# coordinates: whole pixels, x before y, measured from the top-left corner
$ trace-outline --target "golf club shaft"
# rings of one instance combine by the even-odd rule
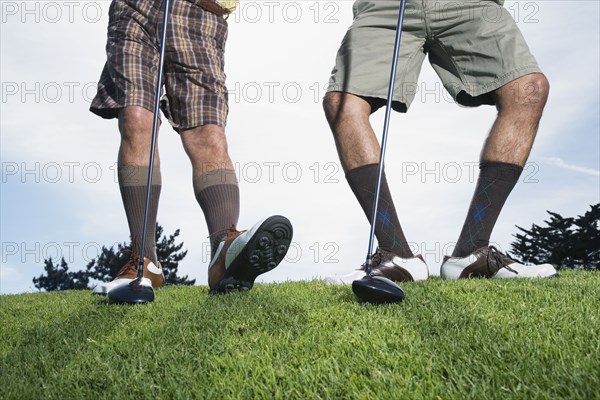
[[[377,178],[375,195],[370,233],[367,256],[365,266],[365,271],[367,275],[371,273],[371,264],[373,247],[380,195],[384,160],[387,141],[387,137],[392,106],[394,89],[402,31],[402,26],[404,17],[406,0],[400,0],[399,12],[394,47],[392,65],[388,90],[385,114],[383,130],[381,142],[381,147]]]
[[[156,83],[153,116],[153,120],[151,136],[151,141],[148,173],[143,224],[140,252],[140,259],[137,271],[137,278],[143,278],[144,253],[147,230],[149,208],[150,208],[152,177],[153,173],[158,125],[160,104],[160,97],[162,85],[164,58],[170,6],[170,0],[164,0],[164,6],[160,45],[160,49],[158,71]]]

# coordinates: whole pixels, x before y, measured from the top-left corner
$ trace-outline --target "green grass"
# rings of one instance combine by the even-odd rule
[[[567,271],[557,280],[488,280],[444,281],[435,278],[425,283],[403,284],[408,298],[401,304],[374,306],[356,302],[350,287],[327,286],[319,281],[256,285],[251,292],[211,297],[205,287],[168,287],[157,292],[156,302],[142,306],[113,306],[87,292],[67,292],[0,296],[0,399],[136,398],[351,399],[600,399],[600,273]]]

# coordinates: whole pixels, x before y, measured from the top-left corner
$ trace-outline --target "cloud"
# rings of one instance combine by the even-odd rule
[[[565,169],[582,173],[588,175],[596,176],[600,176],[600,170],[585,167],[567,163],[560,158],[556,157],[542,157],[541,159],[548,163]]]

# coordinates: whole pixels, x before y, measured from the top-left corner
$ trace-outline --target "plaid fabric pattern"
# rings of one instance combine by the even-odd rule
[[[209,124],[225,126],[228,109],[224,67],[224,50],[228,29],[225,19],[208,12],[190,0],[172,0],[169,24],[167,35],[163,78],[164,92],[161,98],[161,109],[176,131]],[[127,106],[140,106],[152,111],[154,102],[155,86],[158,72],[160,31],[162,24],[163,0],[113,0],[109,10],[108,38],[106,48],[107,60],[101,75],[96,96],[93,100],[89,110],[105,119],[118,117],[119,110]]]

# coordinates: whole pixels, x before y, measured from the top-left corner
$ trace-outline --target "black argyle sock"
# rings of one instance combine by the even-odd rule
[[[385,172],[382,177],[379,200],[377,219],[375,227],[375,233],[380,248],[392,252],[401,257],[405,258],[414,257],[402,230],[400,224],[386,179]],[[346,178],[370,223],[372,223],[372,216],[374,203],[378,169],[378,164],[370,164],[350,170],[346,175]]]
[[[457,257],[464,257],[481,247],[489,245],[490,236],[504,204],[510,193],[516,184],[524,168],[517,165],[498,162],[481,162],[480,167],[480,172],[473,197],[461,232],[452,256]]]

